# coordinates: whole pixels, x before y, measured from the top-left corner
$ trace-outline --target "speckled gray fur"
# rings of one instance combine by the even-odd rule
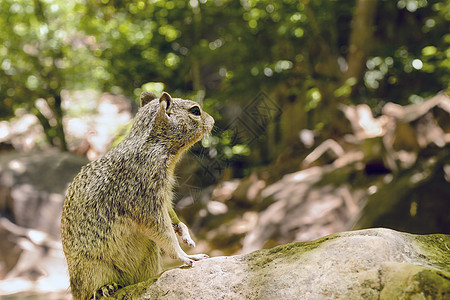
[[[106,286],[122,287],[148,279],[160,272],[160,260],[159,253],[161,248],[172,257],[191,265],[193,260],[197,260],[207,257],[206,255],[187,255],[179,246],[173,226],[188,245],[194,245],[185,226],[171,223],[175,219],[179,221],[172,209],[172,190],[174,183],[174,167],[182,153],[212,129],[214,120],[193,101],[172,98],[166,92],[158,99],[151,92],[144,92],[141,96],[141,105],[129,134],[121,143],[112,149],[101,158],[86,165],[74,179],[68,190],[61,220],[61,232],[63,248],[68,264],[71,288],[74,299],[91,299],[100,288],[107,294]]]

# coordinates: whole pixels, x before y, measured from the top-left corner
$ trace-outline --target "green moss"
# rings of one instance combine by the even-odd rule
[[[150,279],[133,285],[127,286],[121,289],[120,289],[110,297],[104,298],[101,299],[105,299],[114,300],[112,299],[121,300],[129,300],[138,299],[143,296],[143,295],[152,284],[155,283],[162,274],[162,273],[156,276],[155,276]]]
[[[373,277],[361,277],[361,281],[366,288],[360,292],[369,295],[380,295],[379,299],[450,299],[450,257],[449,252],[450,236],[441,234],[427,235],[422,236],[404,233],[395,235],[400,236],[398,242],[406,242],[409,246],[414,245],[415,251],[408,252],[419,260],[414,264],[387,261],[380,265],[378,271],[374,269]],[[299,242],[282,245],[269,249],[259,250],[240,257],[241,261],[247,263],[247,280],[245,284],[258,288],[252,292],[252,299],[264,298],[276,289],[283,288],[275,284],[276,280],[268,280],[274,276],[279,276],[281,268],[298,260],[305,260],[308,253],[318,248],[325,243],[341,237],[360,236],[383,236],[394,231],[384,229],[372,229],[363,231],[338,233],[309,242]],[[120,289],[114,296],[107,299],[138,299],[143,296],[148,289],[160,276],[156,276],[150,280]],[[421,257],[426,264],[421,263]]]
[[[422,292],[427,298],[431,296],[431,299],[450,299],[450,274],[428,269],[426,269],[416,274],[413,279],[419,282],[419,286],[418,290]]]
[[[307,242],[298,242],[282,245],[269,249],[259,250],[251,253],[246,256],[246,258],[251,270],[255,267],[263,267],[269,263],[281,257],[285,258],[289,258],[293,260],[297,259],[306,253],[315,249],[319,247],[322,243],[339,237],[341,235],[338,233],[331,235],[313,241]]]
[[[430,260],[447,272],[450,272],[450,235],[438,234],[434,234],[432,235],[410,235],[410,238],[422,249],[426,256],[427,260]]]
[[[430,299],[437,300],[450,299],[450,274],[448,273],[431,268],[403,263],[389,263],[381,270],[381,281],[383,284],[380,294],[380,299]]]

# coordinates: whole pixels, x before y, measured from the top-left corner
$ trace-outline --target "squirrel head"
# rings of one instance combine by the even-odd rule
[[[141,106],[135,119],[135,126],[140,135],[144,134],[148,144],[163,146],[170,154],[175,155],[179,154],[197,142],[206,134],[210,132],[214,124],[214,119],[201,108],[195,101],[173,98],[168,93],[163,92],[159,98],[152,92],[145,91],[140,95]]]

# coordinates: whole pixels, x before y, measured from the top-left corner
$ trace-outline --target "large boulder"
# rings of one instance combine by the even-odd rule
[[[180,268],[164,272],[159,278],[121,289],[111,298],[118,299],[450,299],[450,235],[415,235],[379,228],[334,234],[311,242],[300,242],[283,245],[270,249],[256,251],[249,254],[226,257],[217,257],[198,262],[191,268]]]

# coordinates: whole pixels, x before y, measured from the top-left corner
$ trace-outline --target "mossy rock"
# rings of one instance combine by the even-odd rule
[[[311,242],[301,242],[282,245],[271,249],[255,251],[249,254],[226,257],[218,257],[196,262],[192,268],[175,269],[164,272],[159,278],[120,290],[112,299],[450,299],[450,235],[415,235],[379,228],[334,234]]]

